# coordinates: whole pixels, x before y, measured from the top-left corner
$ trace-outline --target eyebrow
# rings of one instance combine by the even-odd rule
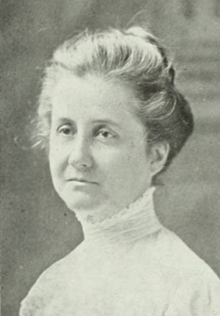
[[[96,120],[92,121],[92,123],[99,124],[110,124],[120,128],[120,127],[119,123],[116,122],[110,119],[98,119],[100,120]]]
[[[120,128],[120,124],[110,119],[97,119],[99,120],[94,120],[90,122],[93,124],[104,124],[102,125],[110,124],[115,126],[119,128]],[[70,118],[66,117],[61,117],[57,119],[59,120],[57,121],[63,122],[67,122],[75,124],[75,121]]]

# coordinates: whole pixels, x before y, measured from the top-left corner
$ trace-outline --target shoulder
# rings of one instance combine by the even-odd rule
[[[181,240],[177,235],[166,228],[162,227],[160,231],[150,236],[136,249],[135,256],[138,263],[138,270],[141,274],[147,289],[151,284],[151,293],[156,287],[155,297],[160,297],[164,302],[165,309],[164,316],[215,316],[220,315],[220,280],[212,269]]]
[[[220,315],[220,283],[213,274],[205,275],[198,275],[198,274],[186,279],[179,280],[179,282],[175,288],[172,296],[170,299],[169,306],[165,315],[168,316],[185,316],[189,315],[202,316],[215,316]]]
[[[183,242],[176,234],[165,228],[163,228],[157,236],[155,240],[155,247],[154,260],[156,263],[157,269],[160,269],[163,280],[170,284],[169,307],[165,316],[185,316],[189,315],[202,316],[215,316],[220,315],[220,280],[212,269]]]
[[[131,254],[143,269],[139,269],[145,273],[149,270],[152,271],[156,274],[161,277],[161,281],[167,282],[167,280],[174,282],[174,283],[181,279],[187,279],[199,275],[201,275],[213,278],[220,284],[220,281],[215,273],[208,264],[193,251],[174,233],[165,227],[161,227],[161,229],[155,233],[147,236],[140,242],[136,243]]]
[[[162,227],[160,231],[149,236],[141,243],[135,247],[135,256],[139,262],[140,261],[144,271],[149,271],[144,267],[149,267],[151,271],[156,271],[163,281],[176,284],[180,280],[189,279],[195,276],[201,276],[214,280],[220,285],[220,281],[215,273],[207,263],[188,247],[175,233],[164,227]]]
[[[75,255],[75,250],[63,258],[59,260],[54,263],[43,272],[38,279],[32,289],[34,290],[34,288],[37,289],[38,287],[42,287],[46,288],[60,284],[60,281],[70,276],[70,272],[75,265],[77,261],[77,255]]]
[[[173,232],[166,228],[162,228],[162,229],[158,235],[155,244],[155,255],[159,260],[163,262],[163,267],[168,269],[172,269],[173,273],[177,273],[179,278],[183,277],[189,277],[197,275],[207,275],[207,276],[211,275],[218,280],[219,280],[213,271],[203,259],[198,256],[195,252],[188,247],[184,241]]]
[[[57,295],[56,291],[60,291],[61,287],[65,285],[66,281],[70,279],[70,271],[72,271],[75,264],[74,264],[78,257],[71,252],[70,254],[63,258],[53,264],[42,273],[30,290],[28,294],[21,303],[20,314],[18,315],[24,316],[28,316],[41,315],[41,313],[48,304],[48,302],[52,299]]]

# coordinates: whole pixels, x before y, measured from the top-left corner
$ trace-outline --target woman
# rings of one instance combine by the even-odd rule
[[[105,32],[83,33],[69,40],[59,47],[46,71],[39,103],[38,120],[38,129],[41,142],[48,151],[51,175],[55,189],[70,210],[74,211],[82,226],[84,234],[84,242],[66,257],[53,265],[43,273],[22,303],[20,316],[30,316],[128,315],[173,316],[203,316],[220,315],[220,282],[212,270],[185,245],[175,234],[164,228],[158,220],[154,211],[153,194],[157,176],[167,168],[181,149],[193,130],[193,117],[188,103],[175,87],[175,72],[166,55],[165,50],[154,36],[142,28],[135,27],[122,31],[113,29]]]

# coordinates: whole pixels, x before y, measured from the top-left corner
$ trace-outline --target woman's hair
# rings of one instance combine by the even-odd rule
[[[51,104],[51,97],[53,90],[59,79],[62,75],[68,72],[73,74],[78,77],[82,77],[90,74],[101,76],[107,80],[118,80],[132,88],[135,94],[137,101],[134,105],[137,114],[147,130],[147,141],[151,143],[158,142],[167,142],[170,148],[167,160],[163,169],[166,169],[173,159],[180,151],[187,139],[191,134],[193,130],[193,116],[188,102],[178,90],[175,85],[175,71],[171,63],[168,59],[165,48],[161,45],[156,37],[141,27],[132,27],[125,30],[110,29],[103,32],[92,32],[86,31],[68,40],[56,50],[52,59],[46,69],[43,81],[42,90],[39,100],[39,104],[37,122],[39,140],[44,147],[48,148],[48,140],[50,128]]]

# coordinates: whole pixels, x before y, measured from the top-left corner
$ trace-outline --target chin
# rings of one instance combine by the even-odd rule
[[[62,198],[65,203],[69,209],[73,211],[82,210],[88,210],[95,209],[98,205],[100,203],[97,203],[96,199],[95,199],[89,195],[84,193],[76,192],[78,193],[72,193],[71,196],[62,196]]]

